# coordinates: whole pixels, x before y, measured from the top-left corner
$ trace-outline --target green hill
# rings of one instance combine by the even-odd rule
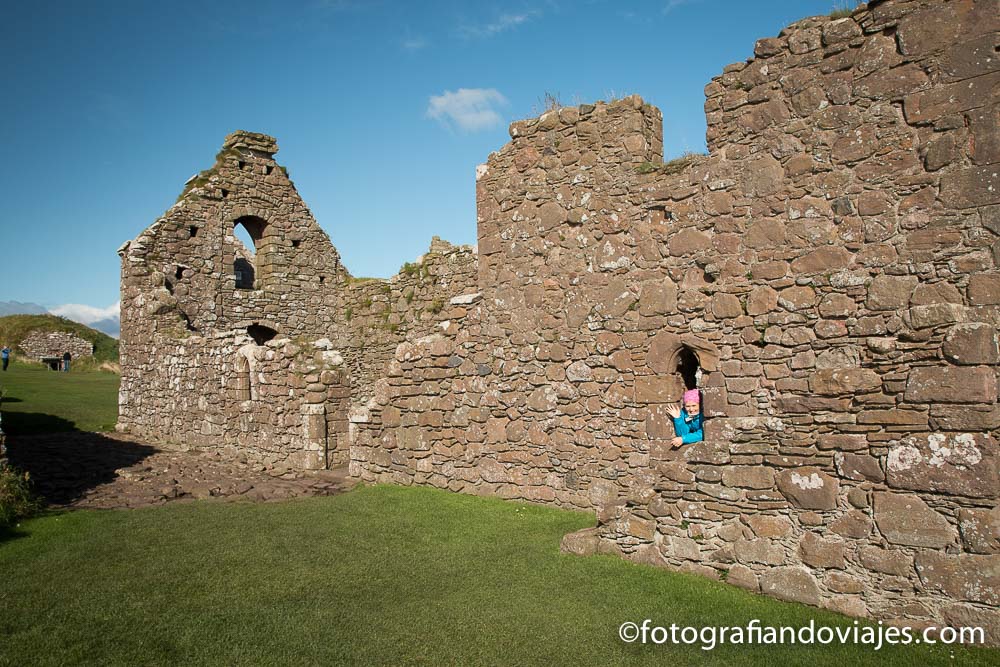
[[[57,331],[72,333],[94,344],[94,361],[99,362],[117,362],[119,358],[119,344],[117,340],[99,331],[62,317],[47,314],[45,315],[12,315],[0,317],[0,345],[7,344],[13,351],[18,352],[18,347],[22,340],[32,331],[39,329],[52,332]]]

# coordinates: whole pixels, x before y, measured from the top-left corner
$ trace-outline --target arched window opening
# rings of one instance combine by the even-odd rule
[[[267,225],[266,220],[253,216],[243,216],[234,221],[233,235],[235,239],[234,246],[234,269],[235,285],[237,289],[261,289],[261,285],[263,262],[262,253]]]
[[[250,373],[249,362],[243,355],[237,356],[236,369],[236,397],[239,402],[248,401],[252,399],[250,382]]]
[[[681,376],[685,390],[695,389],[698,388],[702,372],[697,354],[685,345],[680,348],[677,355],[677,373]]]
[[[257,324],[254,324],[247,327],[247,333],[254,341],[258,345],[263,345],[277,336],[278,332],[275,330],[269,327]]]

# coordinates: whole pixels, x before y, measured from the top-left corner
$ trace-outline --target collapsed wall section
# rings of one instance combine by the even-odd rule
[[[351,472],[370,480],[427,483],[462,491],[597,508],[599,528],[575,544],[614,551],[634,560],[706,574],[771,596],[917,625],[950,623],[1000,629],[998,511],[997,327],[1000,322],[997,29],[995,2],[874,2],[845,19],[810,18],[758,43],[752,61],[730,66],[706,88],[710,154],[660,164],[658,112],[637,99],[557,111],[511,126],[512,141],[481,168],[478,181],[480,302],[455,305],[442,331],[399,347],[352,450]],[[692,379],[683,366],[692,357],[702,372],[693,379],[705,397],[706,441],[675,449],[666,407]]]
[[[26,357],[38,360],[46,357],[62,359],[67,352],[74,360],[83,357],[93,357],[94,344],[70,332],[54,332],[42,330],[36,330],[29,333],[18,346]]]

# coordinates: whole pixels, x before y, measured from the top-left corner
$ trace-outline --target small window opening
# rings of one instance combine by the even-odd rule
[[[271,174],[273,170],[273,166],[269,165],[265,165],[264,168],[264,173],[265,175],[269,175]]]
[[[291,244],[293,248],[297,248],[300,246],[301,242],[300,240],[293,240],[292,239]]]
[[[254,341],[258,345],[263,345],[277,336],[278,332],[275,330],[269,327],[257,324],[254,324],[247,327],[247,333]]]
[[[221,188],[220,187],[220,192],[221,198],[225,198],[228,196],[229,192],[227,189]]]
[[[199,227],[191,225],[189,229],[190,238],[193,238],[197,236],[198,231]]]
[[[246,164],[244,161],[238,161],[238,168],[239,170],[243,170],[245,168]]]
[[[183,267],[179,265],[176,267],[175,274],[175,279],[180,280],[184,277],[183,276],[184,267]]]
[[[678,358],[677,371],[683,381],[685,390],[697,389],[702,373],[697,355],[690,348],[683,346],[678,353]]]
[[[319,278],[319,282],[320,284],[324,284],[325,280],[325,276],[324,275],[320,275]]]
[[[264,236],[267,226],[267,221],[254,216],[244,216],[233,222],[234,249],[234,268],[235,288],[240,289],[261,289],[260,252],[264,244]]]
[[[250,380],[250,370],[248,360],[242,356],[237,357],[236,380],[236,392],[238,401],[248,401],[252,399]]]

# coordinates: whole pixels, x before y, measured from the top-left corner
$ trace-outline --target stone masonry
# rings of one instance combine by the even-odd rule
[[[28,334],[19,345],[22,352],[26,357],[36,360],[40,360],[44,357],[56,357],[60,359],[68,352],[74,360],[83,357],[93,357],[93,344],[77,335],[67,332],[36,330]]]
[[[175,206],[122,251],[122,352],[121,429],[186,446],[234,449],[271,467],[321,467],[349,460],[351,475],[371,482],[411,483],[596,510],[598,528],[566,539],[567,550],[613,552],[635,561],[698,573],[777,597],[904,624],[984,625],[1000,642],[1000,478],[997,464],[1000,297],[1000,76],[996,3],[988,0],[888,0],[857,9],[850,18],[807,18],[756,44],[754,59],[729,66],[706,87],[709,154],[662,162],[661,112],[637,98],[558,109],[510,126],[510,141],[477,170],[478,247],[461,249],[436,240],[429,253],[388,281],[352,279],[274,158],[274,139],[240,131],[228,137],[214,167],[193,180]],[[695,381],[705,397],[706,441],[673,450],[667,406]],[[233,225],[244,224],[257,246],[238,257]],[[253,284],[237,288],[235,265],[253,263]]]

